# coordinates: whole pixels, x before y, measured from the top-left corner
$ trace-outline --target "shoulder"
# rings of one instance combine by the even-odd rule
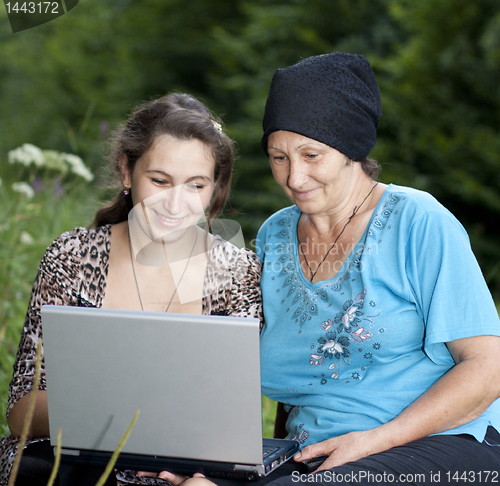
[[[271,216],[263,223],[258,232],[256,242],[256,247],[258,256],[262,261],[266,245],[273,236],[277,238],[276,243],[284,238],[290,238],[295,233],[298,219],[301,213],[297,206],[291,206],[278,211]]]
[[[269,217],[262,225],[259,231],[259,234],[263,234],[270,231],[271,227],[282,227],[290,223],[300,215],[300,211],[296,205],[281,209]]]
[[[392,184],[387,188],[388,196],[386,204],[394,204],[413,214],[417,217],[425,214],[431,212],[445,215],[450,217],[454,217],[451,212],[447,209],[433,196],[429,193],[424,191],[408,187],[395,185]]]
[[[244,248],[239,248],[218,236],[215,236],[210,253],[211,259],[219,268],[223,268],[229,270],[239,267],[247,268],[250,267],[260,271],[261,264],[256,254],[251,250]]]
[[[205,285],[206,295],[212,295],[212,307],[217,308],[221,306],[225,309],[231,309],[231,315],[257,315],[261,313],[261,297],[260,292],[261,264],[255,253],[245,248],[240,249],[216,235],[209,254]]]
[[[453,228],[464,234],[465,232],[464,228],[455,216],[433,196],[427,192],[409,187],[399,186],[391,184],[387,190],[387,196],[380,212],[393,213],[399,216],[400,224],[408,228],[424,226],[427,227],[436,227],[440,232],[445,231],[449,228]]]
[[[378,255],[372,262],[390,261],[401,264],[399,268],[404,269],[404,262],[415,262],[420,261],[428,265],[430,260],[438,261],[440,255],[444,252],[451,254],[451,250],[456,251],[470,252],[470,241],[465,229],[450,211],[445,208],[437,199],[427,192],[391,184],[387,188],[374,213],[366,234],[366,255]]]
[[[42,263],[42,267],[50,262],[62,267],[79,263],[88,256],[94,254],[96,255],[104,252],[109,253],[110,231],[110,226],[104,226],[94,229],[88,229],[83,227],[79,227],[64,233],[57,237],[46,250]]]
[[[65,232],[55,239],[49,247],[55,250],[63,250],[70,251],[87,246],[96,245],[104,245],[109,241],[110,233],[110,225],[104,226],[94,229],[88,229],[84,227],[78,227],[70,231]]]
[[[261,261],[265,260],[266,254],[273,245],[282,246],[294,240],[296,232],[297,223],[301,213],[297,206],[294,205],[280,210],[275,213],[266,220],[258,231],[256,242],[256,248],[257,254]]]

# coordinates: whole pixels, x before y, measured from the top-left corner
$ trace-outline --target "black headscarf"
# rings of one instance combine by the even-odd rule
[[[262,140],[262,146],[267,155],[267,141],[270,134],[280,130],[295,132],[333,147],[354,161],[365,160],[376,141],[376,130],[379,118],[382,114],[380,92],[374,73],[367,59],[362,55],[336,52],[307,58],[289,67],[277,70],[272,81],[265,109],[263,122],[264,134]]]

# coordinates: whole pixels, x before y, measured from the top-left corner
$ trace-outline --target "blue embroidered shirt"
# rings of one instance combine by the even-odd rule
[[[455,217],[429,194],[413,189],[390,185],[375,209],[364,235],[352,251],[335,278],[311,284],[301,271],[297,251],[297,225],[301,210],[294,206],[279,211],[264,223],[257,237],[257,252],[263,264],[262,286],[265,324],[261,336],[262,385],[264,394],[287,405],[290,411],[287,427],[290,435],[305,445],[357,430],[366,430],[390,421],[423,393],[455,364],[445,344],[453,340],[479,335],[500,335],[500,323],[494,303],[470,246],[467,234]],[[482,442],[488,424],[500,431],[500,402],[496,401],[481,417],[458,428],[445,432],[450,434],[469,433]]]

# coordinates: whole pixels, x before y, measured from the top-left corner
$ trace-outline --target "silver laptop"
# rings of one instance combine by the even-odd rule
[[[62,430],[62,461],[106,465],[138,409],[139,416],[117,462],[117,468],[156,471],[167,470],[183,474],[202,473],[208,476],[241,479],[255,479],[268,474],[295,454],[299,447],[297,442],[279,439],[263,439],[262,430],[259,337],[259,321],[254,318],[176,314],[60,306],[43,306],[41,310],[51,444],[56,445],[57,431]]]

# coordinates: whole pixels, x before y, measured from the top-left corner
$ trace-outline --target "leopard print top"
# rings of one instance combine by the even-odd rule
[[[111,226],[104,226],[93,230],[78,228],[59,237],[49,246],[40,264],[31,295],[16,359],[8,397],[7,416],[15,403],[23,396],[31,391],[34,379],[36,350],[42,335],[40,309],[43,304],[101,307],[106,289],[110,247]],[[260,287],[261,264],[254,253],[246,249],[240,250],[216,236],[209,254],[210,260],[205,276],[202,309],[203,314],[211,314],[258,317],[262,321],[262,305]],[[17,449],[18,438],[9,435],[0,440],[0,485],[6,485]],[[130,471],[118,471],[119,484],[166,484],[165,481],[138,477]],[[42,360],[40,390],[46,388],[44,366]],[[30,439],[26,445],[43,440],[47,438]]]

